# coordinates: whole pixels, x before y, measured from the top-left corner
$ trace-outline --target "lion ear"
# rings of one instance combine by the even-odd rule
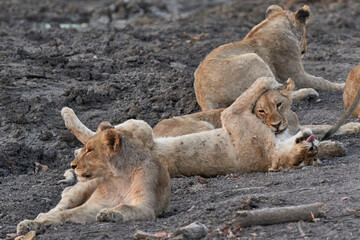
[[[113,128],[113,126],[108,122],[101,122],[97,129],[96,133],[98,133],[104,131],[104,130]]]
[[[310,16],[310,9],[308,5],[304,5],[304,6],[297,11],[296,11],[295,15],[296,21],[297,19],[300,23],[307,24],[308,21]]]
[[[121,140],[120,136],[116,130],[114,129],[108,129],[106,130],[105,130],[103,135],[102,138],[102,142],[110,149],[108,150],[114,151],[114,152],[118,150],[121,144]]]
[[[283,10],[282,7],[281,7],[278,5],[272,5],[268,7],[266,11],[266,17],[267,19],[272,16],[276,13],[277,13]]]
[[[281,86],[280,93],[283,95],[290,96],[295,86],[293,80],[290,78],[289,77],[285,84],[283,84],[282,88]]]

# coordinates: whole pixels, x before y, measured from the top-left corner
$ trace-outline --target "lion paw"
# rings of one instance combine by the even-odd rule
[[[318,156],[320,159],[324,159],[328,157],[338,157],[345,156],[346,154],[346,149],[342,143],[337,141],[321,141],[319,145],[319,151]]]
[[[298,149],[298,158],[299,160],[294,164],[298,166],[312,165],[313,161],[314,161],[316,156],[318,153],[318,149],[319,141],[315,139],[315,135],[313,135],[311,130],[309,129],[304,129],[303,131],[299,132],[296,136],[295,143]]]
[[[96,220],[96,221],[101,222],[118,222],[123,220],[123,215],[118,211],[110,209],[102,209],[98,215],[97,213]]]
[[[307,97],[311,99],[317,99],[319,96],[318,92],[315,90],[311,88],[309,89],[308,90]]]
[[[17,234],[19,235],[23,235],[27,233],[32,230],[38,232],[44,229],[46,229],[45,228],[44,224],[38,221],[34,220],[22,220],[17,226]]]
[[[293,91],[291,95],[291,96],[293,100],[297,100],[310,99],[315,99],[319,97],[319,95],[316,90],[315,90],[311,88],[302,88],[304,89],[300,89],[296,91]]]
[[[351,122],[346,124],[342,126],[341,126],[338,132],[340,132],[340,134],[352,134],[360,132],[360,123],[356,122]]]
[[[299,132],[295,135],[295,143],[297,143],[297,144],[305,141],[308,142],[312,142],[313,140],[314,139],[309,139],[313,134],[312,135],[312,130],[308,128],[305,129]]]
[[[61,115],[64,119],[66,116],[64,115],[75,115],[74,111],[70,108],[68,107],[63,107],[61,111]]]

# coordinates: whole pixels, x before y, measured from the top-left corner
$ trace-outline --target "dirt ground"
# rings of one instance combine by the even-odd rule
[[[101,121],[108,120],[115,125],[130,118],[143,119],[153,126],[162,119],[199,111],[193,89],[193,74],[200,61],[214,48],[225,43],[241,40],[252,27],[263,19],[266,8],[275,2],[293,10],[303,5],[304,1],[280,0],[276,1],[248,0],[237,1],[215,0],[187,1],[136,0],[132,1],[58,0],[1,0],[0,5],[0,157],[0,239],[16,231],[16,226],[22,219],[34,219],[38,213],[48,211],[59,201],[61,191],[65,186],[57,184],[73,157],[73,149],[82,145],[65,127],[60,115],[61,107],[68,106],[73,108],[83,122],[94,130]],[[196,220],[204,224],[210,229],[206,238],[226,239],[226,231],[221,230],[231,221],[237,210],[284,206],[324,202],[324,216],[314,222],[303,222],[251,227],[239,229],[232,227],[232,232],[241,239],[360,239],[360,134],[332,138],[341,141],[347,148],[347,155],[343,157],[326,159],[322,165],[276,172],[221,176],[204,180],[198,177],[171,179],[172,191],[171,210],[154,221],[134,221],[115,223],[67,224],[51,227],[35,239],[132,239],[136,229],[152,232],[164,231],[169,232]],[[303,60],[307,72],[337,82],[344,82],[350,69],[360,61],[360,3],[356,0],[307,1],[311,8],[312,13],[307,30],[308,50]],[[298,115],[302,124],[333,124],[344,110],[341,92],[320,92],[319,99],[293,103],[293,109]],[[46,165],[50,168],[46,172],[34,162]],[[353,118],[349,121],[360,121]]]

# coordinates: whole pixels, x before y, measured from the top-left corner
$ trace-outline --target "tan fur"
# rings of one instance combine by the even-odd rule
[[[174,117],[170,119],[165,119],[159,122],[153,129],[155,137],[170,137],[185,135],[187,134],[201,132],[211,130],[222,127],[220,118],[221,114],[224,108],[221,109],[217,109],[196,113],[191,114],[183,116]]]
[[[254,112],[257,117],[270,129],[274,132],[286,129],[286,133],[276,134],[277,138],[284,139],[289,136],[293,136],[300,130],[311,129],[316,136],[323,135],[333,127],[330,125],[308,125],[300,126],[297,115],[291,109],[291,99],[281,94],[281,91],[272,90],[268,90],[260,96],[255,105]],[[211,110],[167,119],[160,122],[154,127],[154,136],[159,137],[179,136],[192,133],[196,133],[215,129],[221,127],[221,123],[220,116],[224,109],[214,109],[216,110]],[[319,142],[319,159],[324,159],[328,157],[341,156],[345,156],[345,148],[340,142],[334,141]],[[338,131],[336,131],[335,135],[343,135],[352,134],[360,132],[360,123],[350,122],[340,127]]]
[[[41,214],[34,220],[25,220],[19,223],[17,229],[18,234],[23,234],[31,230],[39,231],[50,225],[63,223],[68,221],[81,223],[95,221],[109,221],[148,220],[153,219],[164,211],[168,211],[170,202],[170,189],[169,174],[157,158],[152,157],[150,150],[153,144],[152,129],[143,121],[130,120],[114,128],[106,124],[100,124],[97,133],[87,139],[89,131],[80,121],[73,121],[75,113],[72,116],[70,109],[65,109],[68,114],[62,116],[69,122],[76,123],[78,129],[85,130],[85,134],[75,130],[78,137],[86,143],[71,164],[79,181],[75,186],[66,188],[58,205],[47,213]]]
[[[353,68],[352,69],[349,73],[346,81],[343,95],[343,99],[345,107],[348,108],[354,100],[356,95],[360,90],[360,64],[359,64]],[[358,104],[356,108],[353,112],[353,116],[359,118],[360,118],[360,104]]]
[[[224,110],[221,116],[221,120],[223,127],[214,130],[174,137],[154,138],[150,127],[142,131],[142,136],[150,150],[153,157],[160,160],[167,168],[171,177],[199,175],[208,177],[220,174],[232,173],[236,172],[247,173],[257,171],[265,171],[290,167],[294,167],[304,164],[312,164],[316,154],[316,148],[312,142],[305,141],[306,137],[311,133],[311,130],[305,130],[288,139],[287,136],[289,129],[280,134],[283,137],[275,138],[274,134],[275,128],[273,130],[264,124],[253,112],[255,106],[260,96],[265,92],[278,91],[282,97],[277,99],[291,102],[290,97],[293,85],[291,79],[282,87],[272,78],[260,78],[228,108]],[[284,113],[274,122],[282,121],[285,115]],[[285,129],[287,124],[285,120],[281,126],[281,130]],[[286,109],[286,105],[284,101],[284,108],[279,107],[281,113]],[[71,128],[76,126],[67,126]]]
[[[310,9],[306,5],[295,12],[280,9],[282,7],[271,5],[267,12],[267,18],[262,22],[253,28],[242,41],[227,44],[219,47],[210,52],[200,64],[195,73],[194,87],[197,101],[203,110],[215,109],[228,106],[233,102],[259,77],[275,77],[278,82],[283,83],[290,77],[293,79],[297,88],[313,88],[316,90],[342,90],[345,85],[330,82],[320,77],[316,77],[306,73],[301,62],[301,54],[306,51],[306,25],[310,15]],[[317,94],[313,89],[293,95],[297,98],[305,97],[304,93],[311,95]]]

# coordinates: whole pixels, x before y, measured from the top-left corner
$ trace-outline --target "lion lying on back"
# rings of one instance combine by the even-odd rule
[[[312,88],[316,90],[343,90],[344,84],[333,83],[320,77],[316,77],[306,73],[301,62],[301,56],[306,50],[306,27],[310,14],[310,9],[306,5],[295,12],[284,10],[279,6],[273,5],[267,9],[265,20],[253,28],[242,41],[226,44],[219,47],[210,52],[200,64],[194,74],[194,88],[197,101],[203,111],[211,109],[215,109],[228,106],[233,102],[259,77],[274,77],[279,83],[283,83],[290,77],[293,79],[297,88]],[[313,94],[309,89],[294,93],[294,98],[302,98],[303,92]]]
[[[277,107],[286,109],[288,104],[284,99],[289,100],[293,85],[291,80],[281,87],[273,78],[260,78],[228,108],[221,113],[221,120],[223,127],[218,129],[176,137],[160,138],[154,138],[151,127],[143,122],[138,124],[139,131],[144,132],[144,141],[149,148],[153,157],[159,159],[167,168],[171,177],[199,175],[208,177],[223,174],[239,172],[246,173],[260,171],[265,171],[312,164],[316,156],[317,150],[317,143],[309,129],[301,130],[295,135],[288,138],[287,120],[279,116],[275,128],[283,134],[283,138],[275,138],[273,131],[267,126],[252,112],[258,98],[266,92],[273,92],[279,102],[283,101],[283,106]],[[78,139],[86,143],[86,137],[94,134],[79,121],[73,111],[67,108],[63,112],[63,117],[66,125],[75,135]]]
[[[331,129],[332,125],[308,125],[300,126],[297,115],[291,109],[291,99],[284,96],[279,91],[271,90],[261,95],[254,106],[253,112],[274,134],[278,138],[283,139],[294,135],[301,129],[310,128],[315,135],[323,135]],[[222,127],[221,118],[221,114],[226,108],[215,109],[162,120],[153,129],[154,135],[156,138],[165,137],[172,137],[212,130]],[[321,141],[318,146],[318,158],[323,159],[332,156],[342,156],[345,154],[345,150],[340,142],[328,141]],[[360,123],[350,122],[340,127],[338,131],[334,134],[339,135],[352,134],[360,132]]]
[[[58,205],[47,213],[42,213],[34,220],[24,220],[17,225],[17,234],[23,234],[31,230],[39,231],[50,225],[63,223],[69,221],[81,223],[95,221],[109,221],[148,220],[153,219],[164,211],[168,211],[170,202],[170,187],[169,174],[157,158],[152,156],[145,136],[152,136],[151,128],[147,133],[137,127],[138,125],[147,124],[136,120],[130,120],[113,128],[109,123],[100,123],[97,133],[88,138],[80,152],[72,162],[71,166],[75,171],[79,182],[68,190],[63,192],[62,198]]]

